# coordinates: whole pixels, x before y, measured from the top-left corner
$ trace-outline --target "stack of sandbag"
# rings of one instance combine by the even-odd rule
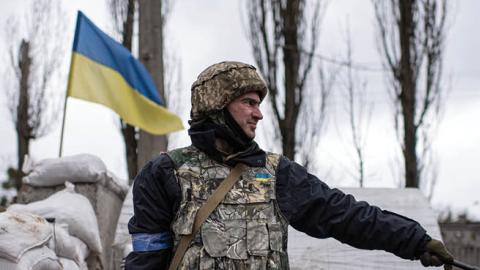
[[[24,166],[23,170],[26,175],[23,179],[23,185],[18,197],[20,203],[31,203],[44,199],[63,188],[66,181],[72,182],[77,193],[83,195],[87,198],[91,205],[97,218],[98,228],[100,232],[100,245],[103,252],[99,257],[89,257],[88,262],[89,269],[105,269],[111,259],[111,247],[113,240],[118,217],[122,203],[128,190],[128,186],[125,181],[120,180],[107,170],[105,165],[102,160],[95,156],[88,154],[81,154],[61,158],[41,160],[35,164],[29,161]]]
[[[90,252],[89,247],[80,238],[76,237],[69,232],[69,228],[68,224],[64,223],[57,224],[56,221],[51,225],[54,233],[53,237],[49,240],[48,246],[55,252],[59,259],[65,269],[79,269],[84,270],[88,269],[86,261]]]
[[[9,210],[0,214],[1,233],[0,234],[0,269],[5,270],[54,270],[61,269],[84,270],[88,269],[85,262],[88,252],[87,246],[80,240],[70,235],[62,228],[54,228],[54,225],[47,223],[45,218],[29,213],[18,212]]]
[[[53,251],[47,247],[47,243],[52,236],[52,232],[50,226],[45,219],[35,215],[24,213],[17,213],[7,211],[0,213],[0,269],[5,270],[50,269],[54,270],[59,269],[63,269],[57,257]]]
[[[87,183],[94,183],[103,180],[108,172],[105,165],[101,159],[91,154],[77,154],[79,155],[68,156],[60,158],[48,159],[42,160],[35,164],[28,160],[22,170],[26,175],[23,179],[23,183],[38,187],[44,187],[63,186],[65,182],[78,183],[76,182]]]
[[[97,221],[94,211],[88,199],[84,196],[76,193],[73,185],[67,182],[67,186],[64,190],[57,192],[46,199],[28,204],[14,204],[10,206],[4,214],[9,219],[22,223],[26,228],[25,232],[37,232],[40,225],[46,232],[39,237],[43,241],[38,240],[30,246],[40,248],[41,250],[32,249],[32,252],[50,254],[48,258],[63,267],[59,269],[88,269],[86,259],[90,256],[94,256],[99,257],[102,252],[102,248]],[[14,233],[10,232],[6,233],[16,237],[20,241],[31,242],[29,235],[20,231]],[[31,216],[36,216],[36,220],[23,218],[21,222],[17,217],[21,215],[27,215],[28,212]],[[8,243],[0,242],[0,246],[7,246]],[[46,220],[50,220],[51,224],[47,224]],[[20,270],[25,268],[11,268]],[[56,269],[58,268],[45,268],[48,269]],[[1,235],[7,238],[9,236]]]

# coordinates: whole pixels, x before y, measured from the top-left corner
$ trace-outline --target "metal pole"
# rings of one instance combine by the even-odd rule
[[[63,141],[65,125],[66,113],[67,105],[67,101],[69,94],[72,78],[71,78],[73,73],[72,71],[74,64],[74,54],[72,50],[68,79],[66,91],[65,98],[63,113],[63,117],[61,131],[60,140],[59,153],[58,155],[59,159],[62,155],[63,149]]]
[[[62,156],[63,146],[63,141],[65,125],[66,111],[67,103],[68,93],[65,98],[63,113],[63,117],[61,129],[60,140],[59,152],[58,157],[60,158]]]
[[[462,269],[469,270],[480,270],[479,268],[472,266],[469,265],[464,263],[457,260],[453,260],[453,262],[448,264],[452,264],[450,265],[455,266]]]

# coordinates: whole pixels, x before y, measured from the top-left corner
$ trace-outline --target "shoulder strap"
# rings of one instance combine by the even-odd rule
[[[174,256],[169,267],[169,270],[175,270],[179,265],[191,241],[199,230],[201,226],[213,211],[224,198],[228,192],[235,184],[246,167],[244,164],[238,163],[231,171],[227,177],[215,190],[207,200],[205,204],[200,207],[196,214],[193,226],[192,233],[188,235],[183,236],[180,240],[178,245]]]
[[[276,172],[278,165],[280,161],[281,155],[275,153],[269,152],[267,152],[266,155],[266,167],[272,174],[275,172]]]
[[[179,148],[171,150],[166,153],[172,160],[174,163],[176,168],[177,168],[181,166],[188,160],[192,159],[192,155],[193,157],[197,155],[197,150],[192,146],[186,146],[188,147]]]

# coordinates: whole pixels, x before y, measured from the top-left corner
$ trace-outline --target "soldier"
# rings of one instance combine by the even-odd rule
[[[316,238],[332,237],[357,248],[385,250],[405,259],[420,259],[423,266],[438,266],[454,260],[441,242],[431,238],[416,221],[355,200],[353,196],[345,194],[337,189],[332,189],[316,177],[308,173],[305,168],[281,155],[262,151],[254,140],[257,123],[263,118],[259,105],[267,94],[267,87],[252,65],[236,62],[223,62],[210,66],[200,74],[192,86],[190,128],[188,132],[192,142],[190,146],[163,153],[148,163],[136,177],[133,190],[134,214],[129,223],[129,230],[132,237],[133,251],[126,257],[126,269],[168,269],[211,269],[288,269],[287,240],[287,225]],[[225,178],[236,179],[232,188],[225,191],[226,195],[206,215],[199,208],[210,204],[207,200]],[[234,166],[239,167],[240,177],[228,177]],[[202,215],[206,216],[204,222],[194,220]],[[176,251],[176,262],[169,265]]]

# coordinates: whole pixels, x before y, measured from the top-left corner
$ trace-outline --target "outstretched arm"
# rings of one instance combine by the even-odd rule
[[[294,228],[311,236],[319,238],[332,237],[342,242],[358,248],[367,249],[379,249],[387,251],[406,259],[417,259],[427,251],[427,244],[431,239],[423,227],[415,221],[403,216],[379,208],[362,201],[357,201],[352,195],[344,194],[341,190],[331,188],[314,176],[308,173],[304,167],[283,157],[277,169],[277,199],[281,210]]]

